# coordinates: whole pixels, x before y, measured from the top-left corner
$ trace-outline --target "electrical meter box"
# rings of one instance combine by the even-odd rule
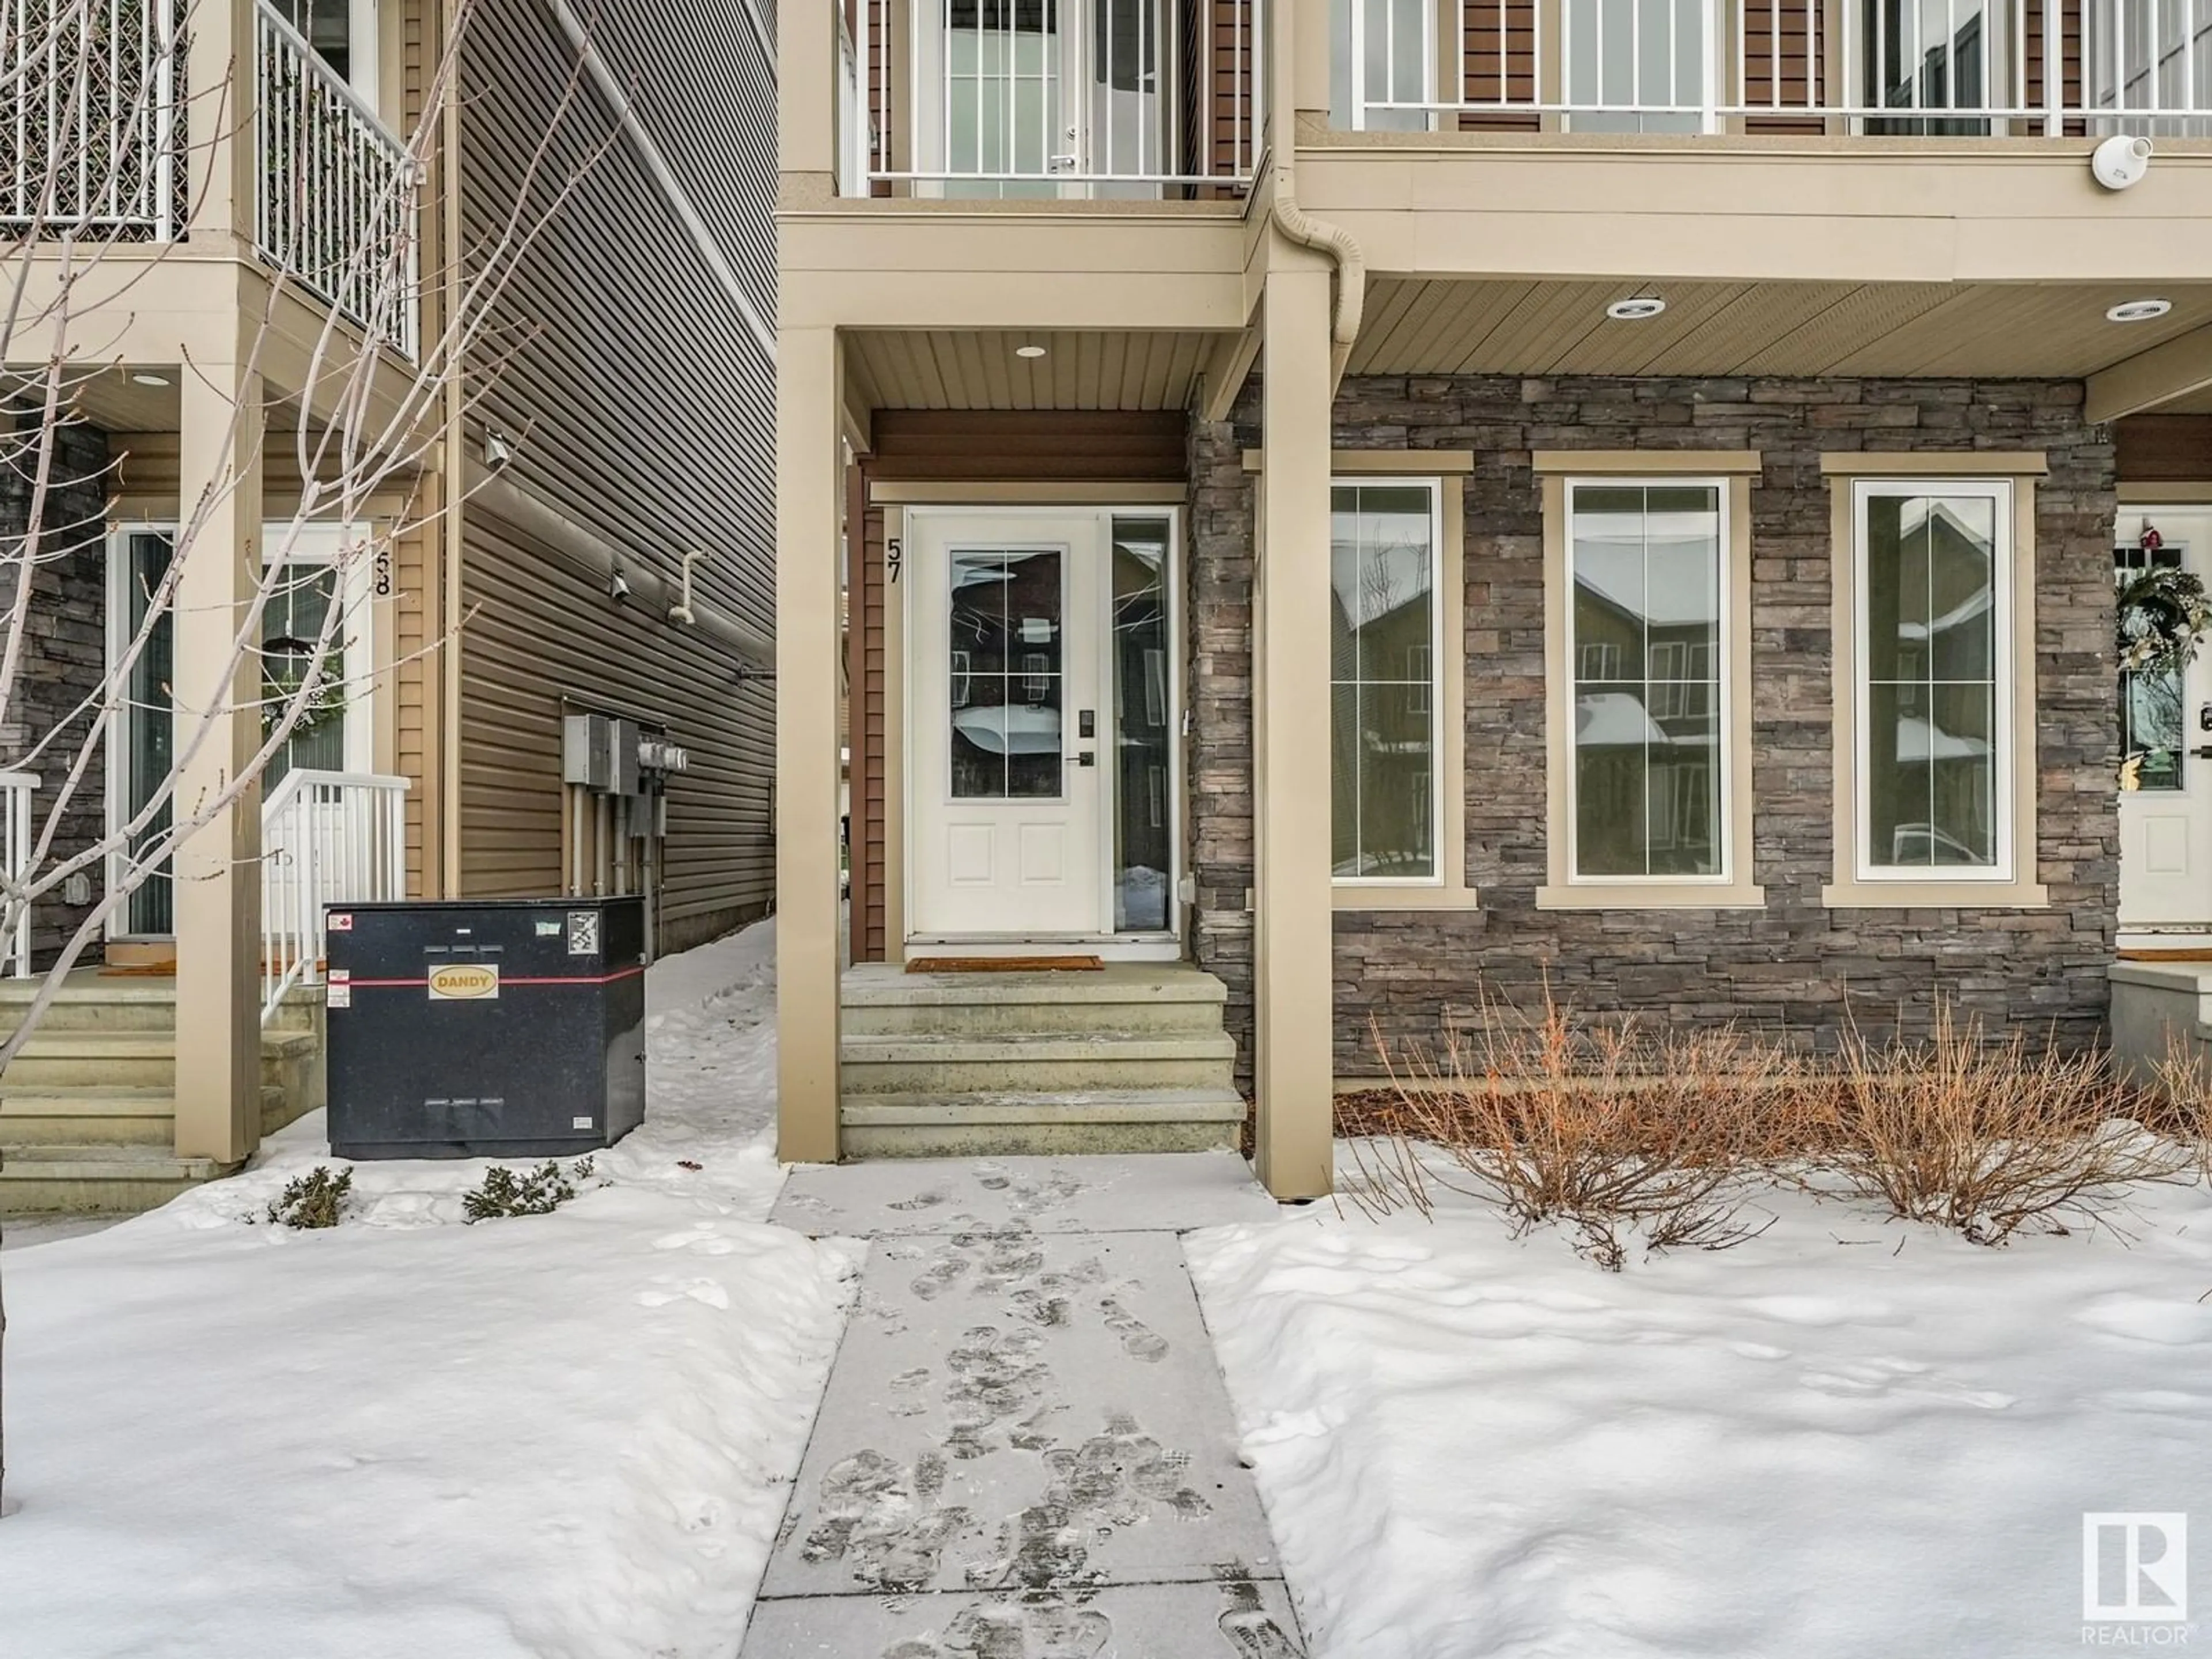
[[[349,1158],[563,1157],[610,1146],[642,1121],[646,1104],[643,899],[629,897],[376,903],[331,908],[326,918],[329,1133],[332,1154]]]

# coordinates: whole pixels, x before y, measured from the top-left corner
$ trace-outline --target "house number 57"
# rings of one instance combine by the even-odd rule
[[[888,581],[895,586],[899,582],[903,556],[902,538],[891,538],[887,539],[885,545],[885,562]]]

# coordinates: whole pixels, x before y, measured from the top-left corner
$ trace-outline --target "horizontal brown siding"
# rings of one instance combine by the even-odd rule
[[[871,478],[915,481],[1180,482],[1185,476],[1186,420],[1182,411],[878,411],[874,417],[873,448],[869,463]]]
[[[2212,482],[2212,415],[2152,415],[2126,417],[2115,423],[2118,477],[2121,483]]]

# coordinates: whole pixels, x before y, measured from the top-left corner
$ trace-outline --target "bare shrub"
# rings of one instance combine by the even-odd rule
[[[1977,1243],[2000,1244],[2030,1223],[2062,1231],[2069,1219],[2092,1224],[2107,1216],[2132,1183],[2172,1180],[2187,1172],[2197,1156],[2186,1139],[2149,1131],[2141,1120],[2160,1106],[2162,1091],[2144,1091],[2118,1074],[2100,1053],[2067,1054],[2049,1044],[2031,1049],[2025,1030],[1990,1041],[1977,1020],[1960,1021],[1948,1004],[1938,1004],[1933,1035],[1925,1042],[1874,1041],[1848,1031],[1838,1062],[1840,1087],[1828,1097],[1834,1115],[1824,1161],[1858,1193],[1882,1202],[1899,1217],[1943,1225]]]
[[[1473,1031],[1452,1037],[1440,1054],[1382,1052],[1393,1083],[1389,1103],[1365,1115],[1365,1139],[1351,1143],[1356,1172],[1346,1194],[1371,1214],[1404,1208],[1431,1213],[1437,1188],[1489,1199],[1501,1206],[1518,1234],[1542,1224],[1564,1224],[1578,1234],[1578,1248],[1601,1266],[1617,1272],[1638,1237],[1647,1255],[1672,1248],[1727,1249],[1762,1230],[1742,1218],[1748,1173],[1802,1144],[1813,1076],[1780,1042],[1755,1040],[1729,1027],[1678,1032],[1630,1020],[1599,1024],[1579,1020],[1547,992],[1540,1012],[1526,1014],[1486,996]]]

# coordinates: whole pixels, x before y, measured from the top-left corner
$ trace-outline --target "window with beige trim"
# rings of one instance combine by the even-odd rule
[[[2042,457],[1921,457],[1831,459],[1835,550],[1836,858],[1834,883],[1823,892],[1830,906],[1955,905],[1998,908],[2041,906],[2048,895],[2034,880],[2033,479]],[[1956,475],[1936,468],[1948,458]]]
[[[1666,473],[1649,453],[1622,458],[1620,471],[1606,469],[1607,457],[1538,457],[1545,495],[1549,752],[1548,882],[1537,894],[1540,908],[1753,908],[1764,902],[1751,871],[1748,487],[1759,458],[1731,453],[1704,458],[1725,471]],[[1589,471],[1565,472],[1578,458]]]
[[[1333,870],[1338,882],[1436,884],[1441,879],[1436,779],[1441,746],[1434,677],[1440,622],[1438,480],[1393,478],[1340,480],[1332,489],[1331,568],[1332,615]]]

